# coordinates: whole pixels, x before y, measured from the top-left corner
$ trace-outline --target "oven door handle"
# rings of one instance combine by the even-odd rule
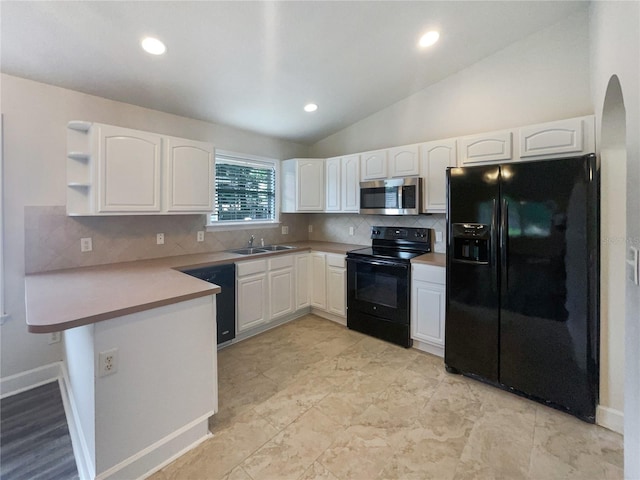
[[[363,259],[347,258],[347,262],[351,262],[363,264],[368,265],[380,266],[407,269],[409,268],[409,264],[390,262],[381,261],[377,260],[367,260]]]

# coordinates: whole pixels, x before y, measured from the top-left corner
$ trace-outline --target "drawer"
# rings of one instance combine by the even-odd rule
[[[341,255],[335,255],[327,254],[326,258],[327,266],[346,268],[346,257]]]
[[[424,281],[432,283],[444,285],[446,281],[446,271],[444,267],[435,266],[427,265],[412,265],[412,280],[417,280]]]
[[[269,270],[272,270],[284,268],[293,267],[295,260],[293,255],[281,255],[269,259]]]
[[[266,272],[267,268],[267,261],[263,259],[264,260],[259,260],[242,262],[236,263],[236,275],[239,277]]]

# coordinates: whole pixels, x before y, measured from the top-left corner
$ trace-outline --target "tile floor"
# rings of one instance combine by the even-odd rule
[[[149,478],[153,480],[188,479],[260,480],[435,479],[623,479],[622,437],[601,427],[589,425],[566,414],[463,377],[446,373],[441,359],[412,349],[404,349],[352,331],[332,322],[310,315],[219,351],[219,413],[210,420],[213,437]]]

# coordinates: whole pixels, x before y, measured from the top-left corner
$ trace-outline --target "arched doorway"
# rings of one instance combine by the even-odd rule
[[[623,430],[624,390],[624,367],[625,319],[626,249],[626,164],[627,160],[626,141],[626,115],[621,86],[618,77],[614,75],[609,79],[602,112],[600,151],[601,173],[601,273],[600,404],[598,423],[620,432]]]

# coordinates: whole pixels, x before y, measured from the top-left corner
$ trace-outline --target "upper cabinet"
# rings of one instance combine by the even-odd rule
[[[594,116],[587,116],[522,127],[519,130],[519,156],[524,160],[547,158],[551,156],[564,155],[571,156],[595,152],[594,125]]]
[[[420,172],[419,151],[419,144],[390,148],[388,151],[388,165],[389,169],[388,174],[389,177],[401,177],[418,176]]]
[[[420,169],[423,180],[423,201],[425,212],[430,213],[446,213],[446,173],[447,167],[456,167],[456,139],[449,139],[447,140],[435,141],[422,144],[420,148],[420,154],[421,162]]]
[[[513,130],[504,130],[506,131],[492,132],[463,137],[458,140],[458,165],[463,166],[477,164],[502,162],[513,160],[513,150],[512,146]]]
[[[67,185],[67,214],[72,215],[119,215],[196,213],[211,212],[213,205],[214,161],[214,147],[210,144],[108,125],[75,121],[68,124]]]
[[[361,180],[363,181],[381,179],[386,179],[388,170],[387,166],[388,160],[388,150],[379,150],[377,151],[366,152],[360,155],[360,162]]]
[[[325,209],[326,212],[332,212],[351,213],[359,211],[359,183],[360,179],[359,170],[360,164],[358,155],[349,155],[351,156],[327,158],[325,165],[326,200]]]
[[[214,166],[214,152],[212,144],[173,137],[166,137],[165,162],[167,174],[165,180],[166,210],[170,212],[211,212],[213,208],[215,171]]]
[[[325,210],[325,159],[291,159],[282,162],[282,213],[309,212],[321,212]]]

